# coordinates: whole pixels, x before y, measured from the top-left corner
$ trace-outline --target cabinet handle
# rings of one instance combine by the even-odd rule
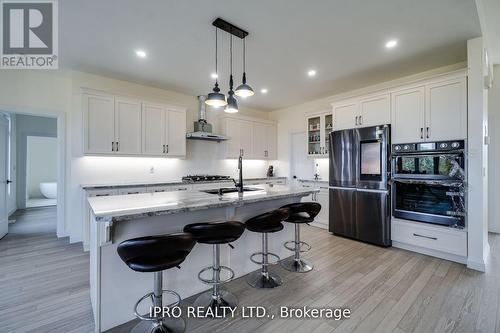
[[[437,238],[436,237],[432,237],[418,234],[414,233],[413,232],[413,236],[418,237],[429,239],[433,240],[437,240]]]
[[[420,131],[420,138],[423,139],[423,129],[421,126]]]
[[[163,153],[166,153],[165,143],[164,145],[163,143]]]
[[[167,143],[166,148],[166,152],[168,155],[169,151],[169,146]]]
[[[114,153],[115,149],[115,142],[112,142],[112,150]]]
[[[116,150],[118,153],[119,149],[119,142],[116,142]]]
[[[359,125],[362,125],[362,117],[360,114],[359,119]]]
[[[356,116],[355,119],[355,124],[357,127],[358,123],[358,116]]]
[[[431,128],[427,127],[426,128],[426,137],[428,140],[429,136],[429,129]]]

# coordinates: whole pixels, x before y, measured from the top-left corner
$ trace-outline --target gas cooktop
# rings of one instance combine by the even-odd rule
[[[227,181],[231,180],[231,176],[213,175],[189,175],[182,177],[182,181],[186,183],[205,182],[212,182]]]

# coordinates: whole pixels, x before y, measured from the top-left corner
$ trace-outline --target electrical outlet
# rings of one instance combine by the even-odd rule
[[[155,169],[154,166],[151,166],[150,169],[150,173],[153,174],[155,173]]]

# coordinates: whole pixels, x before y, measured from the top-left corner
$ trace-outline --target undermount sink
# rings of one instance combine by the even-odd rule
[[[210,194],[225,194],[238,192],[238,189],[234,187],[227,188],[211,189],[207,190],[203,190],[201,191]],[[257,191],[262,190],[261,188],[257,188],[245,187],[243,189],[244,192],[251,191]]]

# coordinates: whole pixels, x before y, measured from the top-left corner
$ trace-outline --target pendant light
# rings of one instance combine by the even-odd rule
[[[234,96],[233,85],[232,64],[232,35],[230,35],[230,73],[229,88],[230,88],[228,92],[227,105],[225,111],[227,113],[237,113],[238,111],[238,107],[236,98]]]
[[[215,75],[216,73],[215,84],[213,90],[213,92],[209,93],[205,102],[207,105],[215,107],[221,107],[227,105],[226,99],[224,94],[220,93],[220,90],[218,86],[217,75],[218,77],[218,28],[216,28],[215,51]]]
[[[246,83],[246,47],[245,38],[243,38],[243,69],[244,69],[243,73],[242,84],[237,87],[235,91],[235,94],[240,97],[246,98],[254,95],[254,92],[252,88],[247,84]]]

